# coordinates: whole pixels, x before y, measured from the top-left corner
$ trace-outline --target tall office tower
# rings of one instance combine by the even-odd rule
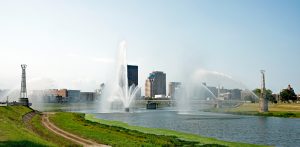
[[[149,74],[149,76],[146,81],[145,86],[145,96],[148,97],[155,97],[155,95],[166,95],[166,74],[160,71],[153,71],[153,72]]]
[[[127,65],[127,69],[128,85],[129,87],[134,84],[136,86],[138,86],[138,66],[134,65]]]

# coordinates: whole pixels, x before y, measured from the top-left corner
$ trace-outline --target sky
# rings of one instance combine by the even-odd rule
[[[127,42],[127,48],[128,63],[139,65],[139,83],[143,90],[145,80],[150,72],[156,70],[165,72],[167,76],[167,82],[174,81],[185,81],[190,75],[198,70],[214,71],[228,75],[234,79],[240,81],[250,89],[260,87],[260,69],[266,70],[266,87],[277,92],[291,84],[296,92],[300,93],[300,70],[299,66],[300,60],[300,1],[296,0],[191,0],[44,0],[0,0],[0,89],[9,89],[20,86],[21,71],[20,64],[27,64],[27,78],[29,82],[43,84],[45,88],[57,88],[80,89],[84,91],[93,91],[102,83],[108,82],[112,74],[119,44],[124,40]],[[36,87],[42,87],[37,84]]]

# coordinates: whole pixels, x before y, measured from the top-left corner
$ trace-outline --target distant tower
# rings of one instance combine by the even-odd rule
[[[262,83],[261,88],[260,103],[260,109],[259,107],[260,112],[268,112],[268,101],[266,95],[265,80],[265,70],[261,70],[262,77],[261,81],[262,79],[261,83],[262,81],[261,85]]]
[[[20,97],[19,101],[21,105],[29,106],[29,104],[27,96],[26,80],[26,69],[27,65],[26,64],[22,64],[21,66],[22,70],[22,74],[21,85]]]

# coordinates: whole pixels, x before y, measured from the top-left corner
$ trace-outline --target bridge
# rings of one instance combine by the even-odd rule
[[[205,104],[206,105],[210,105],[213,107],[224,107],[222,106],[236,107],[244,103],[245,103],[245,101],[237,100],[223,100],[215,99],[213,100],[188,100],[190,101],[189,103],[195,106],[196,105],[201,105]],[[147,100],[135,100],[134,103],[137,106],[142,106],[140,105],[146,106],[150,104],[155,104],[156,106],[157,107],[162,106],[160,107],[167,106],[175,106],[177,105],[177,101],[172,99],[151,99]]]

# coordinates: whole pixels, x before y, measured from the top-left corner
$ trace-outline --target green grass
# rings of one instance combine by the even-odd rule
[[[50,117],[50,120],[56,124],[56,125],[65,130],[81,136],[83,137],[92,139],[100,143],[107,144],[114,146],[246,146],[256,146],[258,145],[253,145],[241,143],[227,142],[214,139],[210,138],[203,137],[196,135],[161,129],[147,128],[134,126],[130,126],[127,124],[121,122],[96,119],[91,115],[87,115],[75,113],[68,113],[60,112]]]
[[[247,103],[235,108],[216,108],[207,110],[207,111],[218,112],[222,112],[234,114],[249,115],[268,116],[278,117],[295,118],[300,118],[300,104],[269,104],[269,112],[263,113],[261,113],[258,111],[259,105],[258,103]]]
[[[66,139],[55,134],[43,126],[41,122],[41,116],[36,114],[30,122],[31,127],[33,132],[37,134],[42,138],[53,143],[58,146],[80,146],[72,142]]]
[[[27,113],[32,111],[33,110],[26,107],[20,106],[3,106],[1,107],[0,108],[0,146],[55,146],[54,144],[45,140],[44,140],[37,135],[26,128],[22,121],[22,116]]]
[[[41,122],[41,115],[36,115],[27,123],[25,125],[22,121],[22,116],[29,112],[34,111],[28,107],[20,106],[6,106],[4,107],[0,107],[0,146],[31,146],[29,147],[36,146],[77,146],[79,146],[53,133],[44,127]]]

